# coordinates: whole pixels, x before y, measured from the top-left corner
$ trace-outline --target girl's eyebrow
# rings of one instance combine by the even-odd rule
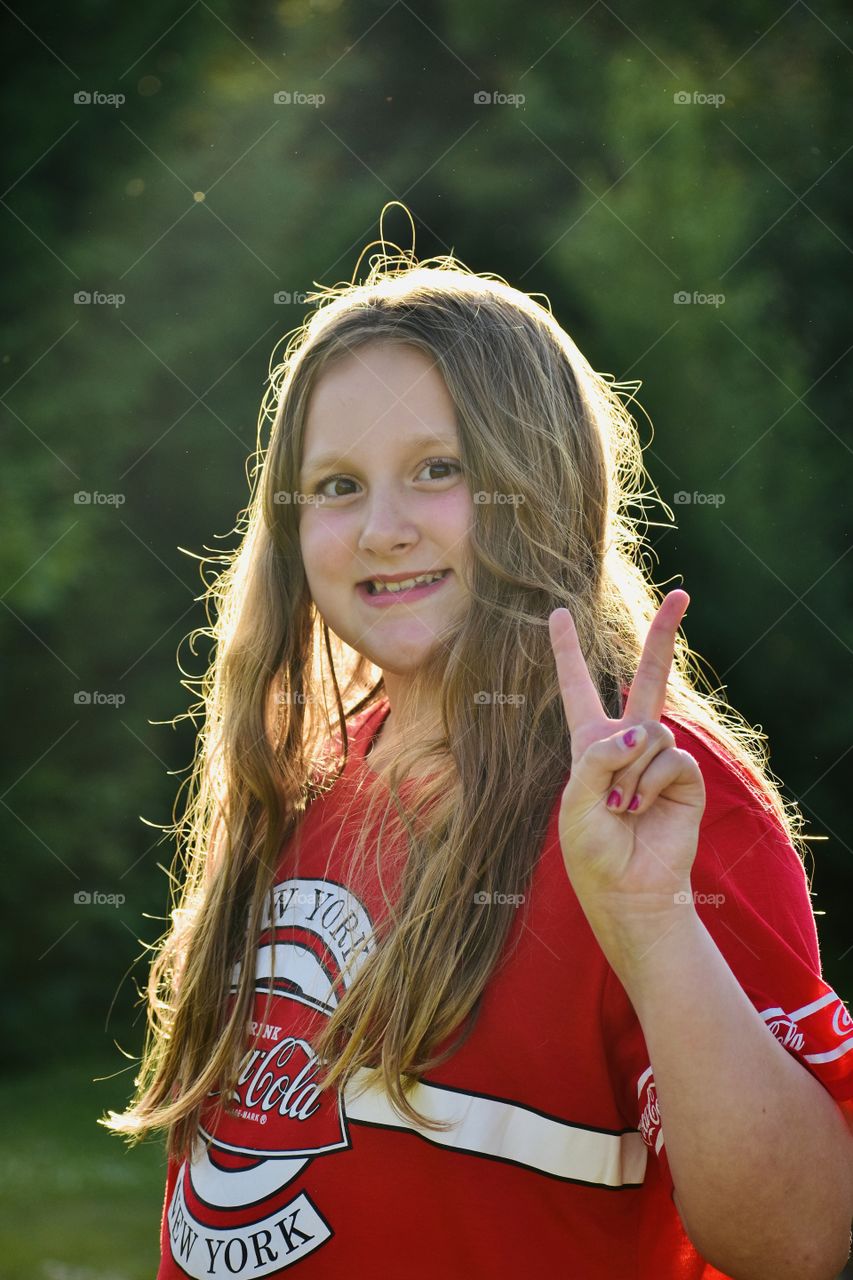
[[[303,478],[328,466],[338,465],[350,458],[347,452],[339,453],[333,450],[318,455],[302,464],[300,475]],[[458,449],[458,443],[441,436],[431,433],[418,436],[411,439],[405,445],[407,452],[414,452],[423,448],[432,446],[451,451]]]

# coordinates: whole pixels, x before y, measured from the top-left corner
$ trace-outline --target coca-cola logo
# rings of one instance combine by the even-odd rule
[[[646,1103],[640,1119],[640,1132],[647,1145],[654,1148],[656,1134],[661,1124],[660,1113],[654,1080],[650,1078],[646,1093]]]
[[[774,1035],[786,1048],[794,1050],[802,1050],[804,1043],[804,1036],[799,1030],[798,1025],[785,1015],[771,1019],[766,1023]]]
[[[292,878],[275,885],[272,910],[265,915],[255,957],[255,992],[246,1030],[246,1050],[237,1081],[223,1109],[218,1093],[210,1094],[203,1109],[192,1159],[179,1170],[168,1214],[170,1247],[187,1275],[260,1275],[295,1260],[328,1238],[330,1230],[318,1208],[292,1184],[311,1159],[350,1146],[343,1100],[337,1089],[320,1089],[321,1066],[312,1047],[318,1031],[337,1005],[339,984],[350,985],[373,944],[373,924],[363,904],[338,883],[327,879]],[[285,1240],[285,1260],[262,1265],[255,1252],[273,1250],[272,1239]],[[255,1206],[263,1202],[274,1207],[268,1222],[259,1226]],[[354,967],[346,966],[363,941],[369,944]],[[232,973],[232,999],[241,975],[239,962]]]
[[[238,1080],[223,1116],[212,1129],[210,1125],[219,1097],[212,1094],[201,1115],[202,1132],[218,1149],[255,1158],[316,1155],[348,1145],[342,1101],[337,1090],[321,1091],[319,1087],[320,1066],[310,1042],[309,1027],[316,1033],[317,1018],[314,1010],[295,995],[275,995],[268,1006],[266,994],[255,995],[253,1017],[264,1029],[268,1044],[252,1046],[245,1057]]]
[[[318,1089],[312,1082],[317,1073],[317,1061],[309,1044],[304,1040],[288,1036],[280,1046],[275,1046],[264,1055],[257,1049],[248,1055],[247,1064],[237,1083],[247,1085],[242,1098],[238,1087],[233,1091],[232,1102],[246,1108],[259,1107],[263,1121],[267,1112],[277,1106],[280,1114],[305,1121],[318,1107]],[[288,1074],[285,1068],[296,1068],[295,1074]]]
[[[848,1036],[853,1030],[853,1020],[843,1003],[839,1000],[833,1015],[832,1024],[834,1032],[841,1038]]]
[[[272,907],[264,917],[254,963],[255,993],[246,1031],[246,1050],[237,1081],[223,1109],[217,1092],[206,1099],[192,1160],[179,1169],[166,1219],[169,1246],[183,1273],[195,1278],[266,1276],[294,1263],[330,1238],[332,1229],[307,1192],[291,1185],[312,1158],[349,1146],[343,1100],[338,1090],[320,1090],[321,1066],[312,1047],[319,1028],[336,1006],[340,981],[349,986],[373,943],[372,921],[361,902],[333,880],[289,879],[275,886]],[[366,939],[369,944],[356,966],[347,970],[347,962]],[[232,973],[232,997],[240,978],[239,962]],[[269,1212],[259,1218],[256,1206],[263,1204]]]

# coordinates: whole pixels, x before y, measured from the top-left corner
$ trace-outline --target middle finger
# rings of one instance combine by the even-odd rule
[[[676,634],[691,599],[685,591],[679,589],[669,593],[662,603],[651,625],[637,670],[629,692],[623,717],[632,724],[646,720],[659,721],[665,703],[667,686],[673,658]]]

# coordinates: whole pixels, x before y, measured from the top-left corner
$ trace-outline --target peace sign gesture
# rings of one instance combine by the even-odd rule
[[[669,591],[652,622],[621,720],[607,717],[583,656],[570,610],[560,607],[549,616],[549,629],[572,746],[571,776],[563,792],[559,816],[559,834],[566,870],[582,908],[593,926],[622,926],[669,916],[691,896],[690,873],[697,852],[699,827],[705,805],[705,789],[698,763],[689,752],[676,748],[673,732],[660,723],[678,627],[690,601],[686,591]]]

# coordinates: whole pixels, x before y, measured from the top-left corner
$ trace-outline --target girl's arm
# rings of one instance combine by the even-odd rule
[[[853,1141],[834,1097],[778,1041],[753,1006],[697,912],[691,882],[706,801],[704,779],[694,755],[678,747],[672,730],[661,722],[677,631],[690,597],[681,590],[668,593],[651,624],[621,719],[609,718],[588,669],[570,610],[559,608],[549,615],[550,633],[572,747],[571,773],[559,806],[559,836],[567,874],[593,932],[633,1006],[649,1053],[675,1201],[690,1237],[709,1262],[740,1280],[833,1280],[847,1259],[853,1200]]]
[[[692,904],[681,902],[667,915],[614,929],[611,923],[590,921],[600,945],[636,1011],[649,1050],[670,1171],[677,1190],[674,1199],[687,1232],[699,1252],[715,1267],[741,1280],[834,1280],[848,1259],[853,1208],[853,1141],[842,1111],[826,1089],[776,1040],[742,989]]]

